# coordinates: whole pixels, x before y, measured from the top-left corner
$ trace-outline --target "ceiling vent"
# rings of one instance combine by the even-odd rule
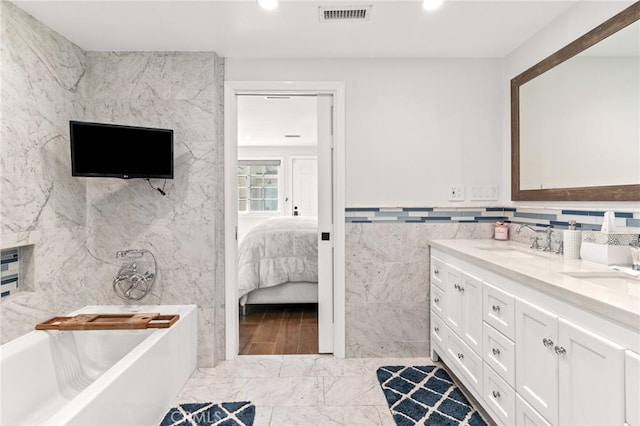
[[[353,6],[331,7],[321,7],[319,9],[319,16],[320,22],[344,22],[369,21],[372,9],[372,6]]]

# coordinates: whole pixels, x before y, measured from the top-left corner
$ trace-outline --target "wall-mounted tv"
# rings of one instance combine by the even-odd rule
[[[173,178],[173,130],[75,121],[70,121],[70,137],[72,176],[93,177],[111,177],[127,179],[132,178]]]

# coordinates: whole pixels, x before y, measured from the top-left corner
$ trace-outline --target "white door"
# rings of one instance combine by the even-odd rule
[[[554,348],[558,340],[558,317],[535,306],[518,299],[516,303],[516,390],[533,408],[541,414],[552,424],[558,424],[558,360]]]
[[[300,216],[318,216],[318,171],[317,158],[309,157],[294,157],[292,160],[292,172],[291,177],[292,191],[291,189],[292,199],[291,207],[292,211],[292,215],[296,210]]]
[[[559,319],[559,340],[556,349],[559,366],[559,425],[621,425],[625,423],[625,383],[624,348],[562,319]]]
[[[462,305],[461,306],[462,315],[461,324],[462,338],[472,349],[478,353],[482,353],[482,326],[483,322],[482,317],[482,281],[475,277],[466,273],[462,272],[460,281]]]
[[[317,162],[318,174],[318,289],[318,319],[319,353],[333,353],[333,276],[334,227],[333,212],[333,169],[334,159],[332,118],[333,110],[333,95],[318,95],[318,158]]]

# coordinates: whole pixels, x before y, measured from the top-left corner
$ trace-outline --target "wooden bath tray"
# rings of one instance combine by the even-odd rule
[[[129,329],[169,328],[179,319],[179,315],[161,315],[157,313],[138,313],[136,314],[81,314],[74,316],[57,316],[36,325],[36,330],[106,330]]]

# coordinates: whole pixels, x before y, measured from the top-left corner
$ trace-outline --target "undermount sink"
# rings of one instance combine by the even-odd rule
[[[591,283],[627,293],[628,294],[636,297],[640,297],[640,279],[617,271],[607,271],[603,272],[565,272],[564,275],[575,278],[587,281]]]

